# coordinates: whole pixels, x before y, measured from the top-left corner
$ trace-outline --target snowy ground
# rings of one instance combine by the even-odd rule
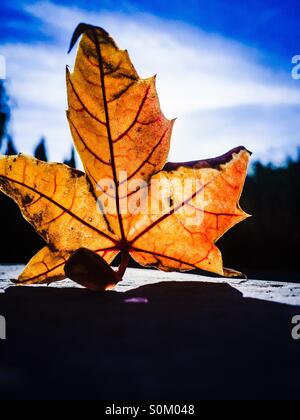
[[[300,284],[255,280],[248,280],[248,281],[216,279],[197,275],[177,273],[165,273],[152,270],[132,269],[128,269],[124,281],[114,289],[118,292],[125,292],[136,289],[142,286],[164,282],[189,282],[212,283],[222,283],[228,284],[241,293],[244,298],[250,298],[280,303],[295,306],[300,306]],[[9,287],[14,287],[10,280],[17,278],[23,267],[21,266],[0,266],[0,293],[2,293]],[[50,287],[67,288],[81,287],[71,281],[68,280],[55,284]]]

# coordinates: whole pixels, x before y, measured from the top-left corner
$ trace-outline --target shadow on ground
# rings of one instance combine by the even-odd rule
[[[80,289],[12,288],[0,297],[0,313],[7,318],[7,340],[0,342],[0,395],[2,399],[111,399],[115,400],[134,399],[289,399],[299,398],[300,380],[299,356],[300,342],[293,341],[291,335],[291,318],[297,314],[297,309],[282,305],[246,299],[228,285],[183,283],[172,283],[148,286],[123,294],[115,293],[95,294]],[[137,296],[149,298],[149,305],[125,304],[124,299]]]

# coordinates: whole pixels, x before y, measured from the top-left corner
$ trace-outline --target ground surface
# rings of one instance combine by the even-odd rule
[[[292,317],[300,314],[299,299],[299,285],[276,285],[253,282],[229,285],[224,283],[206,283],[203,278],[200,282],[191,276],[176,275],[170,275],[134,270],[129,272],[124,283],[115,292],[96,294],[80,289],[75,289],[70,282],[65,283],[63,288],[10,288],[0,295],[0,314],[7,318],[7,341],[0,341],[0,398],[51,399],[207,399],[300,399],[300,368],[299,364],[300,342],[292,339]],[[2,288],[9,286],[7,279],[16,275],[20,268],[1,268]],[[261,299],[289,301],[292,305],[275,303],[242,297],[260,292]],[[148,299],[148,303],[133,304],[125,302],[132,297]],[[144,285],[159,280],[167,281],[161,284]]]

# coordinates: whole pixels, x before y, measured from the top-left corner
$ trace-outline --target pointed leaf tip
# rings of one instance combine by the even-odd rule
[[[102,28],[88,24],[84,23],[80,23],[77,27],[74,32],[71,40],[70,45],[68,52],[68,54],[71,52],[81,35],[82,35],[88,31],[89,30],[94,30],[94,31],[98,30],[102,31],[103,34],[107,36],[109,36],[109,34]]]
[[[174,163],[170,162],[166,163],[166,164],[163,170],[167,172],[171,172],[176,170],[181,167],[198,169],[203,168],[213,168],[217,169],[224,165],[228,163],[233,159],[234,155],[238,155],[242,152],[247,152],[251,157],[252,153],[243,146],[240,146],[233,149],[221,156],[214,158],[203,160],[187,162],[180,162]]]

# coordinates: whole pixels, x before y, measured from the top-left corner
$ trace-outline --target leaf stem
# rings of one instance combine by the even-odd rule
[[[122,280],[125,273],[128,267],[129,261],[129,252],[127,251],[123,251],[122,254],[121,259],[121,263],[118,269],[117,273],[119,276],[121,280]]]

